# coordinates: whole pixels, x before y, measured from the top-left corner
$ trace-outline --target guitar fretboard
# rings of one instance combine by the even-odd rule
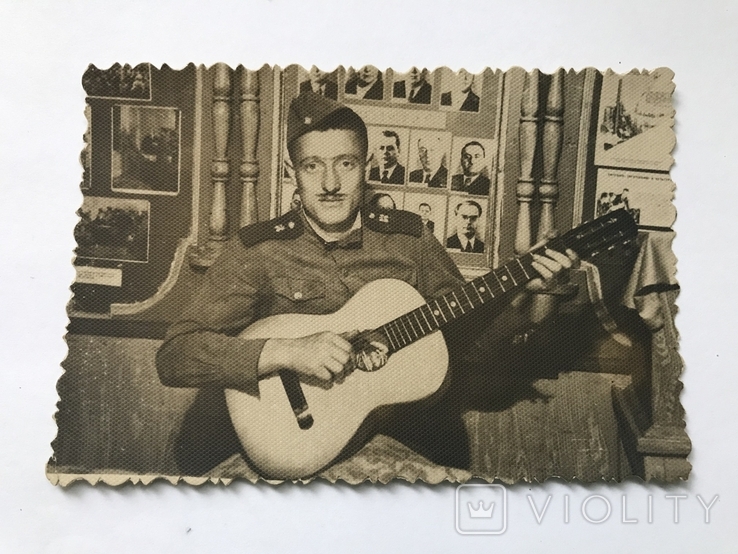
[[[399,350],[435,331],[447,324],[504,295],[526,284],[539,275],[532,266],[533,257],[532,253],[527,253],[505,265],[475,279],[385,324],[379,328],[387,336],[392,352]],[[545,246],[533,252],[540,253]]]
[[[492,300],[500,298],[527,283],[539,275],[532,265],[534,254],[542,254],[546,247],[562,252],[567,248],[573,249],[580,257],[595,256],[604,251],[614,248],[616,244],[626,245],[637,237],[637,225],[629,213],[622,209],[607,214],[573,229],[526,254],[431,301],[385,324],[378,329],[386,335],[392,352],[399,350],[482,306]]]

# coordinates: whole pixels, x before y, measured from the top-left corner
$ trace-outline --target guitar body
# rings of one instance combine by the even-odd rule
[[[374,372],[352,371],[342,383],[326,388],[301,383],[313,421],[311,428],[300,429],[281,380],[276,374],[260,381],[258,397],[234,390],[226,390],[226,400],[235,430],[249,459],[264,476],[280,479],[295,479],[314,475],[335,460],[353,439],[368,416],[381,406],[410,402],[428,397],[441,387],[448,369],[448,352],[441,332],[437,330],[391,355],[385,366]],[[411,285],[395,279],[380,279],[364,286],[336,313],[324,315],[286,314],[269,317],[254,323],[242,333],[241,338],[296,338],[324,331],[339,333],[376,328],[424,304],[425,300]]]

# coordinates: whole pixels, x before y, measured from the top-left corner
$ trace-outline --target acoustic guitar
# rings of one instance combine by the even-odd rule
[[[249,460],[263,476],[278,479],[296,479],[309,477],[329,465],[348,449],[356,448],[367,435],[362,425],[369,416],[383,406],[416,401],[430,396],[440,388],[446,377],[449,357],[445,341],[440,331],[444,326],[521,287],[538,275],[531,265],[534,253],[541,253],[546,247],[561,251],[571,247],[581,258],[594,257],[637,238],[637,226],[626,210],[618,210],[587,223],[440,297],[427,301],[409,284],[395,279],[381,279],[366,284],[338,311],[328,315],[283,314],[256,321],[240,335],[244,338],[297,338],[323,331],[345,334],[357,329],[367,330],[352,340],[354,367],[342,383],[326,387],[300,381],[294,373],[286,370],[260,380],[258,397],[235,390],[226,390],[227,405],[235,429]]]

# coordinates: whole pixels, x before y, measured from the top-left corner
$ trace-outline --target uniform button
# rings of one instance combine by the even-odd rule
[[[341,271],[343,277],[348,277],[349,275],[349,270],[347,269],[343,269],[342,272]]]
[[[297,300],[302,299],[303,295],[302,292],[298,291],[294,293],[293,297]]]

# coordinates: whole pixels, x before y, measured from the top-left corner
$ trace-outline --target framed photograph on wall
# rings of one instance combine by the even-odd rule
[[[99,69],[91,64],[82,76],[82,85],[89,98],[121,99],[128,100],[151,100],[151,67],[149,63],[142,63],[133,67],[127,64],[123,65],[117,63],[106,69]]]
[[[484,73],[473,74],[464,69],[454,73],[450,68],[445,67],[440,69],[440,109],[443,110],[463,112],[479,112],[481,93],[483,89]]]
[[[671,153],[675,145],[675,138],[672,128],[674,124],[674,110],[671,98],[674,88],[673,71],[662,68],[649,72],[620,75],[609,71],[603,76],[596,141],[595,165],[661,171],[668,171],[673,163]]]
[[[667,173],[659,173],[601,168],[598,170],[595,215],[597,217],[621,208],[626,209],[633,217],[638,225],[642,227],[671,228],[676,218],[676,211],[672,202],[675,185]]]
[[[368,127],[369,141],[369,154],[370,162],[367,168],[367,183],[379,183],[389,185],[404,185],[406,181],[409,137],[409,129],[397,127],[385,126],[381,127]]]
[[[80,219],[74,231],[77,247],[75,264],[85,266],[85,260],[101,260],[146,263],[149,257],[149,239],[150,205],[147,200],[103,197],[85,196],[81,207],[78,212]]]
[[[175,195],[179,193],[181,115],[179,109],[166,107],[114,105],[112,111],[111,189],[116,192],[148,194]]]

